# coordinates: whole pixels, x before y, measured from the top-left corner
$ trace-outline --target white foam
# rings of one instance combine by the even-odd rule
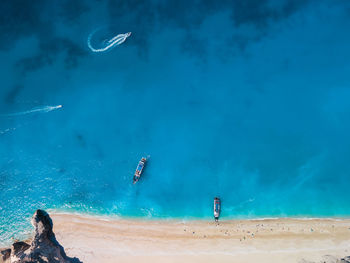
[[[3,116],[8,117],[19,116],[34,113],[38,113],[42,112],[46,113],[57,109],[62,108],[62,105],[58,105],[56,106],[46,106],[35,108],[34,108],[30,110],[14,113],[2,115]]]
[[[94,48],[91,44],[91,39],[96,32],[98,30],[94,30],[89,36],[87,42],[87,44],[91,51],[96,52],[104,52],[112,48],[125,42],[127,38],[131,35],[131,32],[130,32],[123,34],[119,34],[115,36],[111,39],[106,41],[107,45],[105,47],[101,48]]]

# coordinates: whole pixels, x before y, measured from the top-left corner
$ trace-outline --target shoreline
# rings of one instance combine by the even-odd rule
[[[57,239],[64,248],[68,256],[77,257],[83,262],[154,262],[205,262],[255,262],[301,262],[305,263],[323,261],[326,254],[338,259],[350,255],[350,218],[291,218],[287,217],[275,218],[242,219],[220,220],[217,224],[214,220],[198,219],[184,219],[134,218],[129,218],[79,213],[71,213],[64,211],[48,210],[53,221],[53,229]]]
[[[92,213],[76,211],[67,211],[59,209],[47,209],[47,212],[53,215],[71,215],[90,218],[89,217],[105,220],[119,220],[142,221],[180,221],[200,221],[210,222],[214,221],[213,216],[203,217],[198,217],[194,216],[186,217],[177,216],[173,217],[167,217],[129,216],[124,216],[109,214],[104,214]],[[280,216],[258,217],[242,217],[220,216],[220,222],[229,221],[256,221],[288,219],[305,221],[310,220],[332,220],[337,221],[350,220],[350,215],[338,216],[309,216],[305,215],[301,216],[289,216]]]
[[[178,217],[148,217],[126,216],[111,215],[103,214],[91,213],[75,211],[67,211],[59,209],[47,209],[47,211],[50,215],[55,216],[80,217],[81,218],[99,220],[109,222],[123,222],[146,223],[151,222],[180,224],[183,223],[215,223],[213,218],[209,217],[202,218],[196,217],[188,217],[184,218]],[[251,222],[270,221],[276,221],[276,222],[288,220],[304,221],[308,221],[321,220],[339,222],[346,221],[350,221],[350,216],[318,217],[305,217],[307,216],[300,217],[284,216],[282,217],[267,217],[245,218],[236,218],[226,217],[220,218],[219,223]],[[23,235],[21,240],[28,240],[32,238],[33,230],[28,230],[25,232],[31,232]],[[8,247],[7,246],[16,239],[12,239],[0,244],[0,248]],[[27,218],[30,220],[30,217]]]
[[[222,220],[217,223],[212,220],[167,220],[113,219],[104,217],[87,215],[76,215],[61,213],[50,213],[54,224],[54,233],[70,257],[75,256],[84,262],[93,262],[97,259],[101,262],[159,262],[213,262],[244,262],[298,262],[302,260],[320,261],[325,255],[332,255],[338,258],[350,255],[350,219],[333,218],[329,219],[289,218],[246,220]]]

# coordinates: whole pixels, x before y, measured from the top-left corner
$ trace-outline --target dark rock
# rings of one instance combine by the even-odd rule
[[[35,234],[33,239],[30,245],[24,242],[17,242],[12,245],[12,251],[10,250],[11,255],[10,262],[13,263],[45,263],[43,262],[52,263],[82,263],[79,259],[75,258],[71,258],[67,256],[62,246],[58,243],[52,230],[53,226],[52,220],[46,212],[42,210],[37,210],[33,216],[31,222],[35,229]]]
[[[0,253],[1,253],[1,258],[4,263],[8,258],[9,260],[11,253],[11,249],[4,249],[6,250],[2,250]]]
[[[12,249],[12,254],[18,257],[20,257],[30,246],[30,245],[24,242],[15,242],[14,244],[13,242]]]
[[[341,259],[340,262],[341,263],[350,263],[350,256],[348,256],[346,257]]]

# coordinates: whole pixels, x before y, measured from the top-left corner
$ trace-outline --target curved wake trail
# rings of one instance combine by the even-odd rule
[[[125,42],[127,38],[131,35],[131,32],[130,32],[123,34],[119,34],[106,42],[107,45],[105,47],[96,49],[91,44],[91,39],[96,32],[98,30],[96,30],[89,35],[87,42],[87,44],[91,51],[96,52],[104,52],[112,48]]]
[[[29,110],[21,112],[20,112],[9,114],[1,115],[7,117],[19,116],[34,113],[39,113],[41,112],[46,113],[57,109],[62,108],[62,105],[59,105],[55,106],[47,106],[36,108]]]

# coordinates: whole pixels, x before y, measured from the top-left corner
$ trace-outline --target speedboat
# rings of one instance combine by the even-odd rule
[[[214,217],[215,221],[218,221],[220,215],[221,207],[221,203],[220,198],[216,197],[214,199]]]
[[[147,159],[146,157],[142,157],[140,161],[139,162],[134,175],[133,180],[133,184],[134,184],[139,181],[140,178],[146,163]]]

